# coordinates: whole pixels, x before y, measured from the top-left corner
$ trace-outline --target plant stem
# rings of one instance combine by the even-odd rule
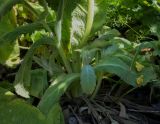
[[[10,13],[10,17],[11,23],[15,26],[13,27],[17,27],[17,16],[16,18],[17,14],[16,15],[17,11],[15,7],[13,7]]]
[[[72,70],[70,64],[68,61],[64,51],[61,44],[59,42],[57,46],[57,47],[60,55],[63,61],[66,68],[69,74],[70,72],[71,74]]]
[[[80,73],[81,63],[81,58],[79,57],[80,55],[79,56],[80,53],[73,51],[72,50],[72,55],[73,59],[72,66],[74,68],[72,68],[74,72],[78,73],[79,71]]]
[[[132,70],[137,58],[139,50],[140,50],[140,46],[138,46],[138,48],[135,54],[130,67],[130,70]]]
[[[88,0],[88,8],[87,21],[86,28],[83,39],[82,38],[82,42],[81,46],[85,45],[86,41],[87,42],[89,34],[90,34],[92,28],[94,17],[94,0]]]
[[[64,0],[61,0],[58,11],[57,20],[56,24],[55,25],[55,29],[56,37],[58,42],[57,43],[57,48],[62,59],[66,68],[68,73],[71,73],[72,71],[69,61],[66,56],[65,52],[62,46],[62,22],[63,18],[64,4]]]

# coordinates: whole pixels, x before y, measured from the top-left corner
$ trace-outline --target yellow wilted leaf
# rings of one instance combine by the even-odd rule
[[[137,78],[136,82],[138,86],[142,85],[142,84],[144,81],[144,77],[145,76],[141,75]]]
[[[138,62],[137,61],[135,66],[138,72],[143,71],[141,70],[145,67],[143,65]]]

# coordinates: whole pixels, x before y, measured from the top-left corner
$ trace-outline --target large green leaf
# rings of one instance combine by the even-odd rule
[[[1,120],[1,124],[29,124],[27,123],[32,124],[44,124],[45,122],[45,118],[41,112],[37,109],[32,106],[28,105],[24,102],[20,100],[14,100],[14,101],[3,104],[1,105],[0,103],[0,112],[1,110],[0,116]]]
[[[48,85],[47,78],[47,72],[43,69],[34,69],[36,70],[32,70],[31,73],[31,86],[30,93],[31,95],[39,98],[43,96],[42,95],[44,94],[44,92]]]
[[[52,106],[53,106],[59,101],[60,97],[64,94],[66,90],[72,82],[78,78],[79,78],[79,74],[70,74],[66,75],[63,75],[63,78],[61,75],[60,78],[59,77],[57,81],[56,79],[46,91],[39,104],[38,107],[44,114],[47,114]]]
[[[65,124],[63,115],[61,107],[57,102],[50,110],[49,114],[47,115],[46,124]]]
[[[85,65],[82,69],[81,74],[81,79],[80,77],[81,81],[80,81],[83,92],[87,94],[92,94],[96,86],[96,77],[95,72],[93,67],[89,65]]]
[[[36,108],[26,103],[25,102],[25,101],[19,99],[18,100],[14,94],[4,89],[0,88],[0,112],[1,110],[0,117],[1,121],[0,122],[2,124],[34,124],[45,124],[45,116]]]
[[[127,83],[133,86],[136,86],[136,78],[137,74],[132,70],[130,68],[127,64],[120,59],[115,57],[109,57],[107,58],[106,58],[100,61],[100,63],[95,66],[95,68],[97,72],[97,73],[101,72],[105,73],[103,72],[116,74],[118,76]]]
[[[20,68],[17,73],[16,76],[14,83],[15,85],[16,93],[23,97],[28,98],[29,98],[29,94],[28,89],[30,88],[31,84],[31,76],[30,72],[32,63],[33,56],[36,49],[42,45],[52,45],[54,44],[53,39],[48,37],[45,37],[35,42],[31,47],[25,56],[23,61],[20,67]]]

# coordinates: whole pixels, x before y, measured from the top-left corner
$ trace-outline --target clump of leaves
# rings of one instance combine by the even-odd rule
[[[34,8],[34,4],[27,1],[16,0],[14,1],[4,1],[5,4],[0,4],[0,17],[4,17],[8,9],[12,6],[18,3],[22,6],[25,6],[34,18],[32,23],[28,23],[11,29],[0,36],[0,42],[5,44],[8,43],[13,43],[22,35],[30,34],[33,37],[29,40],[35,40],[24,57],[15,78],[14,84],[15,92],[20,96],[30,100],[36,97],[40,100],[36,109],[38,114],[40,109],[41,118],[43,123],[52,124],[63,124],[64,122],[61,108],[59,103],[61,96],[65,93],[70,97],[79,97],[85,95],[91,99],[94,99],[101,85],[102,79],[110,74],[112,75],[116,75],[125,83],[133,87],[137,87],[145,85],[156,78],[156,74],[152,66],[146,56],[143,57],[139,54],[142,48],[143,44],[136,44],[120,37],[120,33],[115,29],[103,27],[106,22],[107,0],[88,0],[84,1],[80,0],[64,1],[65,0],[55,1],[49,1],[41,0],[37,1],[40,11]],[[48,49],[47,54],[38,54],[36,49],[41,50],[42,46]],[[32,64],[36,62],[39,66],[36,70],[32,69]],[[47,72],[50,79],[47,81]],[[37,31],[39,33],[37,39]],[[18,103],[24,105],[26,103]],[[139,63],[146,63],[143,65]],[[35,121],[34,124],[39,123]],[[5,61],[8,59],[2,59]],[[17,119],[14,123],[17,123]]]

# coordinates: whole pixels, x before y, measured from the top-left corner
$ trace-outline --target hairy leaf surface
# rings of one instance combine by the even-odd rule
[[[92,94],[96,86],[96,76],[94,70],[94,68],[93,67],[89,65],[85,65],[82,69],[81,74],[81,83],[80,81],[82,89],[84,93],[88,94]]]
[[[48,85],[47,78],[47,72],[43,69],[35,69],[37,70],[32,70],[31,73],[31,85],[30,94],[34,96],[39,98],[42,97],[42,96],[44,93]]]
[[[46,37],[43,38],[35,42],[31,47],[25,56],[23,61],[20,67],[20,68],[17,73],[16,76],[14,83],[15,85],[16,93],[22,96],[22,97],[29,98],[29,94],[28,90],[31,85],[31,81],[30,83],[31,77],[30,71],[31,69],[32,61],[34,53],[34,52],[36,49],[37,48],[42,45],[49,44],[49,45],[53,45],[53,43],[54,43],[52,38]]]
[[[53,106],[52,107],[50,110],[49,114],[47,115],[46,124],[65,124],[63,115],[61,107],[59,103],[57,103]]]
[[[28,104],[24,101],[17,98],[16,97],[14,94],[7,90],[0,88],[0,112],[1,110],[0,117],[1,121],[0,122],[2,124],[34,124],[45,124],[45,116],[36,108]]]
[[[58,80],[54,80],[56,81],[51,84],[51,85],[46,91],[39,104],[38,107],[44,114],[47,114],[52,106],[53,106],[58,102],[60,98],[64,93],[70,84],[79,77],[79,74],[67,74],[69,75],[64,75],[63,78],[61,77],[63,76],[60,76],[62,79]]]
[[[137,74],[132,70],[131,70],[129,66],[120,59],[115,57],[109,57],[105,59],[100,61],[100,63],[95,66],[96,71],[99,72],[105,72],[116,74],[118,76],[127,83],[133,86],[136,86],[136,78]]]

